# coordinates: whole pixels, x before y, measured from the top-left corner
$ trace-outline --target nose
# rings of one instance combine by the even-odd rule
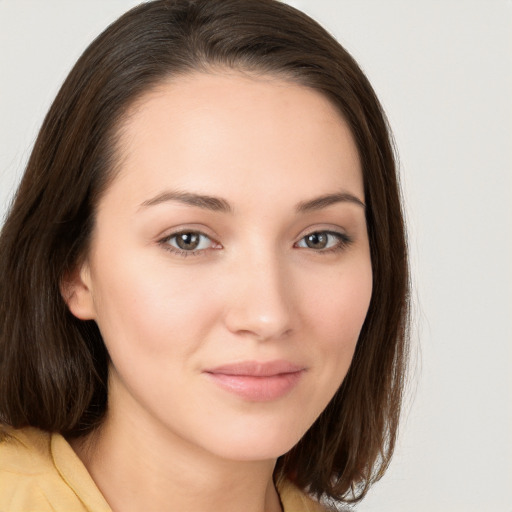
[[[277,257],[253,258],[243,264],[233,266],[230,273],[228,309],[225,313],[225,323],[228,330],[239,335],[248,336],[261,341],[284,338],[290,334],[294,328],[294,318],[296,314],[292,298],[293,294],[290,274],[279,261]]]

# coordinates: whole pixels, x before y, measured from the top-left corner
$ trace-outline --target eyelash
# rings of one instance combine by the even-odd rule
[[[208,239],[214,244],[220,245],[209,236],[199,231],[193,230],[184,230],[170,234],[157,242],[163,247],[163,249],[182,257],[195,256],[203,255],[206,251],[206,249],[186,250],[180,249],[169,244],[169,242],[174,239],[181,235],[188,234],[194,234]]]
[[[158,241],[163,249],[182,257],[195,256],[203,255],[207,249],[212,249],[212,246],[206,249],[186,250],[180,249],[169,244],[169,242],[179,236],[185,234],[193,234],[208,238],[214,246],[216,244],[220,245],[220,244],[207,235],[199,231],[189,230],[178,231],[165,237]],[[305,234],[298,242],[294,244],[294,247],[298,249],[297,244],[303,241],[309,236],[322,234],[334,237],[337,239],[336,245],[332,247],[324,249],[320,249],[308,248],[312,251],[318,254],[323,255],[335,253],[345,249],[354,241],[351,237],[343,233],[327,230],[317,230]]]
[[[323,249],[308,248],[318,254],[323,255],[335,253],[343,250],[347,248],[353,241],[351,237],[346,234],[335,231],[329,230],[316,230],[308,233],[301,238],[298,243],[304,241],[308,237],[321,234],[331,236],[337,239],[337,243],[332,247]],[[294,244],[294,248],[295,246],[298,244]]]

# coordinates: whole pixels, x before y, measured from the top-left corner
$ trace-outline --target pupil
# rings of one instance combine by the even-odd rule
[[[327,244],[327,235],[324,233],[314,233],[309,235],[308,235],[306,239],[306,243],[308,247],[316,249],[320,249],[324,248]]]
[[[176,242],[179,247],[184,250],[191,250],[195,249],[199,245],[199,241],[200,237],[197,233],[182,233],[177,237]]]

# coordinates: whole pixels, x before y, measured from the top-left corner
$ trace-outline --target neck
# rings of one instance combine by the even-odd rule
[[[128,512],[146,510],[193,512],[212,510],[219,512],[278,512],[282,510],[272,476],[276,460],[248,461],[234,461],[218,457],[195,446],[169,432],[164,428],[159,429],[144,423],[139,416],[128,417],[110,409],[102,426],[87,437],[71,441],[71,445],[88,470],[99,489],[114,512]]]

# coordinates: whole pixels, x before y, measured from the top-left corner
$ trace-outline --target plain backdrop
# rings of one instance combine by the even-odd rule
[[[398,449],[386,476],[376,485],[357,510],[365,512],[512,512],[512,192],[512,2],[508,0],[290,0],[291,4],[307,12],[331,31],[358,61],[370,79],[387,112],[401,156],[401,171],[409,227],[414,289],[414,371]],[[138,1],[126,0],[0,0],[0,215],[4,215],[28,157],[42,119],[65,76],[80,53],[105,26]]]

